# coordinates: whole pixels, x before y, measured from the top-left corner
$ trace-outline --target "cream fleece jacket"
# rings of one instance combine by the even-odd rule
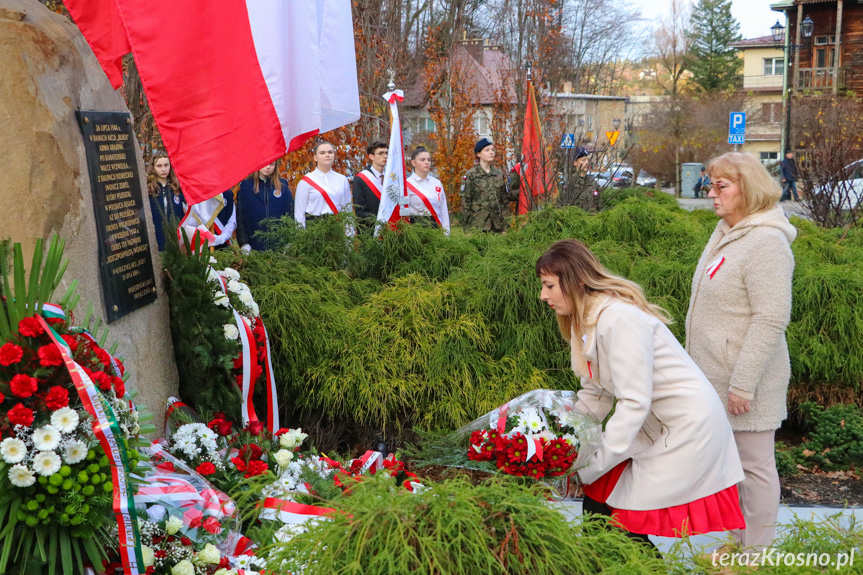
[[[796,237],[797,231],[778,206],[750,215],[731,229],[724,220],[719,222],[701,256],[693,278],[691,299],[686,321],[686,349],[714,387],[727,409],[728,391],[751,401],[751,412],[741,415],[727,414],[734,431],[764,431],[776,429],[787,416],[786,397],[790,374],[790,362],[785,335],[791,312],[794,260],[790,245]]]

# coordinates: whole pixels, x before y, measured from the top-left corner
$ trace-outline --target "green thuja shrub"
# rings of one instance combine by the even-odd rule
[[[394,489],[392,480],[378,476],[362,482],[352,489],[350,495],[335,500],[332,505],[338,510],[329,521],[316,522],[287,542],[268,548],[268,571],[281,574],[302,572],[307,575],[385,575],[389,574],[444,575],[519,574],[528,575],[622,573],[634,575],[687,573],[689,566],[675,554],[660,558],[643,545],[627,539],[621,531],[609,530],[601,520],[571,522],[554,506],[547,504],[540,489],[527,487],[512,479],[496,478],[475,487],[463,478],[434,483],[417,493]]]
[[[198,411],[221,411],[238,421],[241,395],[231,372],[234,359],[241,353],[240,338],[232,340],[225,337],[224,325],[236,325],[231,311],[213,303],[214,284],[208,281],[209,252],[204,249],[202,254],[184,253],[180,251],[176,234],[166,233],[166,249],[161,256],[167,279],[165,286],[169,297],[171,333],[179,380],[179,393],[183,400]]]
[[[797,460],[807,468],[816,466],[825,471],[846,470],[853,467],[859,469],[863,464],[863,412],[858,406],[851,404],[841,404],[832,406],[826,409],[813,403],[804,403],[799,407],[811,420],[811,432],[807,433],[804,442],[794,450]]]

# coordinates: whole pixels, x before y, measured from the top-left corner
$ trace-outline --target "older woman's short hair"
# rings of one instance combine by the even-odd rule
[[[767,171],[760,161],[750,154],[734,152],[729,152],[713,159],[707,166],[707,172],[711,182],[721,178],[727,179],[737,184],[741,192],[746,215],[772,208],[780,200],[782,193],[780,185]]]

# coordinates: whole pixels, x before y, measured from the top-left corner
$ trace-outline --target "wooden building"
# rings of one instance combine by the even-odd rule
[[[788,80],[790,89],[794,91],[814,91],[825,93],[841,94],[850,91],[859,96],[863,95],[863,2],[859,0],[785,0],[771,6],[773,10],[784,13],[787,42],[792,45]],[[807,24],[811,25],[811,35],[806,38]]]

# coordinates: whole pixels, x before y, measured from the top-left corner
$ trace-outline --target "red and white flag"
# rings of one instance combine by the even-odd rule
[[[383,173],[383,189],[377,217],[377,222],[386,222],[393,224],[401,219],[400,210],[400,204],[406,202],[407,198],[405,167],[402,138],[402,133],[398,108],[398,103],[404,100],[404,96],[402,90],[395,90],[384,94],[384,99],[389,103],[391,115],[391,133],[389,141],[389,151],[386,166]],[[380,224],[375,229],[375,236],[380,231]]]
[[[360,115],[350,0],[243,0],[147,2],[139,0],[63,0],[115,87],[122,77],[120,57],[131,49],[153,115],[188,203],[193,205],[221,193],[254,171],[302,145],[308,138],[358,120]]]

